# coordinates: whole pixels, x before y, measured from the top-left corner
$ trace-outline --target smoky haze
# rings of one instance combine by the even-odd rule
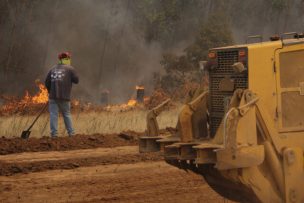
[[[26,89],[35,91],[34,80],[38,78],[44,80],[46,74],[51,67],[57,63],[57,54],[62,51],[70,51],[72,55],[72,64],[78,71],[81,84],[74,86],[73,93],[74,98],[97,102],[100,98],[100,92],[104,89],[110,90],[110,100],[114,103],[126,102],[135,93],[134,89],[135,85],[144,85],[149,93],[153,87],[153,73],[163,71],[160,62],[163,53],[169,51],[180,54],[187,46],[193,42],[202,24],[214,13],[225,13],[230,24],[234,38],[235,43],[243,43],[248,35],[261,34],[266,38],[273,34],[294,31],[302,32],[304,21],[304,4],[302,0],[249,0],[245,1],[233,0],[156,0],[152,1],[132,0],[33,0],[29,1],[11,0],[0,0],[0,94],[22,95]],[[181,5],[177,16],[164,14],[164,18],[173,18],[166,26],[174,25],[171,31],[165,27],[164,31],[170,31],[162,41],[147,35],[147,27],[151,34],[157,35],[156,24],[143,25],[142,17],[138,13],[138,9],[143,13],[146,9],[150,10],[148,14],[150,21],[164,13],[159,13],[167,3],[172,2]],[[137,7],[144,2],[149,6],[142,8]],[[169,13],[173,10],[167,9]]]
[[[134,95],[135,85],[144,85],[149,92],[153,85],[152,79],[153,73],[160,71],[161,67],[159,63],[162,51],[160,45],[155,42],[147,43],[144,38],[142,32],[134,23],[134,16],[132,15],[130,1],[64,0],[66,1],[37,1],[33,3],[13,1],[6,4],[2,1],[2,6],[8,8],[8,13],[11,17],[11,21],[7,23],[10,33],[6,33],[12,42],[4,52],[12,55],[8,57],[2,56],[8,64],[2,63],[5,74],[1,75],[6,87],[3,91],[23,93],[24,87],[31,89],[36,78],[43,80],[47,72],[57,61],[57,54],[62,51],[68,51],[72,53],[72,64],[78,72],[81,84],[74,86],[73,93],[74,97],[90,101],[98,101],[102,89],[109,89],[112,102],[117,103],[124,102]],[[26,67],[18,72],[15,66]],[[20,85],[21,80],[16,79],[21,78],[24,83]],[[11,79],[15,77],[16,81]]]
[[[55,61],[58,52],[65,50],[72,52],[72,63],[78,71],[81,80],[81,84],[75,87],[75,94],[84,98],[90,98],[90,100],[98,100],[100,93],[103,89],[109,89],[111,97],[111,102],[122,102],[131,97],[136,85],[145,85],[149,90],[153,73],[161,69],[159,62],[161,55],[161,49],[157,44],[153,43],[147,44],[141,34],[136,28],[133,22],[133,18],[130,7],[127,1],[90,1],[74,0],[72,4],[63,2],[58,5],[54,16],[53,23],[54,30],[50,36],[48,48],[45,68],[50,67]]]

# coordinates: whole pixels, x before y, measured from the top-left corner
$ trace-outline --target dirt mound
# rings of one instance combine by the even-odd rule
[[[109,147],[124,146],[137,145],[137,139],[140,133],[129,132],[125,132],[125,133],[104,135],[100,134],[86,135],[78,135],[71,137],[64,137],[52,138],[48,137],[36,138],[29,138],[28,140],[24,140],[20,138],[6,138],[4,137],[0,138],[0,155],[4,155],[9,154],[25,152],[50,151],[64,151],[78,149],[87,149],[101,147]]]

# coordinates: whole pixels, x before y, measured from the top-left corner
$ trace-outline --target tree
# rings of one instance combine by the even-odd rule
[[[200,31],[194,43],[189,46],[185,50],[189,59],[194,62],[197,63],[202,60],[206,60],[207,55],[210,48],[225,46],[233,44],[233,40],[232,33],[230,26],[227,20],[227,16],[223,14],[219,13],[215,13],[215,14],[210,15],[206,23],[205,23],[201,26]]]
[[[180,28],[184,28],[184,19],[189,20],[191,17],[191,22],[195,22],[199,21],[201,12],[198,6],[202,4],[201,0],[134,0],[133,3],[133,9],[136,16],[137,24],[141,24],[144,31],[145,38],[147,42],[151,42],[156,41],[161,43],[164,47],[168,47],[172,46],[176,42],[180,40],[179,37],[184,36],[184,31]],[[189,32],[189,30],[186,31]]]
[[[187,82],[191,81],[195,81],[199,82],[199,67],[198,63],[202,60],[206,60],[209,48],[225,46],[233,44],[233,39],[231,30],[226,16],[222,13],[216,13],[211,15],[206,22],[201,25],[200,30],[193,43],[185,49],[185,54],[181,56],[176,55],[168,53],[163,55],[163,58],[161,62],[166,72],[161,81],[162,88],[166,90],[172,91],[174,84],[176,89],[183,85]]]

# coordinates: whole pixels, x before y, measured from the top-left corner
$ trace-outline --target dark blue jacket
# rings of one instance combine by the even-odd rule
[[[45,81],[45,85],[49,93],[49,99],[60,100],[64,100],[69,101],[70,99],[71,91],[72,87],[72,83],[78,84],[79,80],[79,79],[75,70],[72,66],[68,65],[66,65],[58,64],[51,69],[48,74]]]

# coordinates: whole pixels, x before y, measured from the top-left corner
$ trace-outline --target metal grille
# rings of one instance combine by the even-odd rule
[[[210,115],[211,121],[210,132],[212,136],[214,136],[221,122],[225,112],[224,98],[228,98],[233,96],[233,92],[223,92],[219,90],[219,86],[220,82],[224,77],[228,77],[233,80],[235,85],[235,89],[241,88],[244,89],[248,88],[248,77],[247,73],[245,74],[236,74],[231,66],[236,62],[238,62],[238,50],[229,50],[225,51],[217,51],[218,63],[218,67],[214,70],[210,72],[210,102],[211,106],[210,107]]]
[[[232,51],[223,51],[217,52],[218,62],[218,68],[214,71],[215,75],[216,73],[221,74],[230,74],[228,75],[234,74],[234,71],[232,67],[230,66],[232,65],[236,62],[238,62],[238,50],[234,50]]]

